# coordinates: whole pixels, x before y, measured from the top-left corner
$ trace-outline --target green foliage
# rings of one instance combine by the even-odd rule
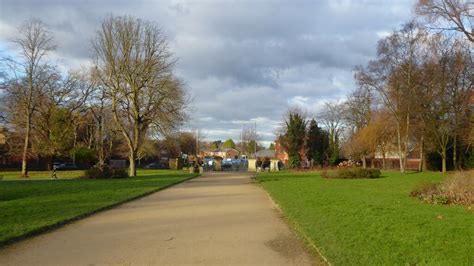
[[[310,160],[314,160],[314,165],[323,165],[324,160],[327,155],[329,143],[329,138],[327,133],[318,126],[316,120],[312,119],[309,126],[307,137],[308,137],[306,147],[306,157]]]
[[[306,126],[307,122],[299,111],[295,110],[289,112],[287,120],[285,121],[286,129],[286,135],[288,148],[289,164],[289,168],[296,168],[300,166],[301,157],[300,156],[300,152],[303,147],[305,135],[306,135]]]
[[[235,149],[236,147],[236,145],[232,139],[227,139],[223,144],[223,148],[230,148]]]
[[[383,172],[384,178],[374,179],[360,179],[348,180],[319,178],[318,172],[296,172],[262,173],[256,177],[281,208],[286,218],[309,243],[316,246],[332,265],[415,265],[472,265],[474,255],[472,251],[473,213],[464,207],[422,204],[408,196],[417,183],[424,182],[439,182],[444,179],[440,173],[427,172],[402,175],[396,172]]]
[[[271,150],[275,150],[275,143],[272,142],[272,144],[271,142],[268,149]]]
[[[348,179],[352,179],[369,178],[369,179],[376,178],[380,178],[381,176],[381,171],[378,169],[373,169],[353,168],[340,168],[335,171],[328,172],[326,171],[321,174],[324,178]]]
[[[253,154],[254,152],[258,151],[258,149],[257,142],[254,140],[250,140],[249,142],[248,140],[246,147],[247,145],[246,150],[247,150],[249,154]]]
[[[105,165],[101,167],[95,166],[85,171],[84,176],[81,178],[88,179],[116,179],[125,178],[129,177],[128,172],[126,169],[114,169]]]
[[[83,146],[79,146],[71,150],[70,153],[71,157],[75,157],[77,163],[81,164],[82,165],[90,165],[95,161],[97,160],[97,152],[94,150]]]
[[[329,153],[330,153],[329,160],[329,164],[332,165],[336,165],[339,161],[340,160],[339,153],[340,150],[338,141],[334,141],[336,142],[330,142]]]
[[[34,180],[0,181],[0,245],[13,238],[19,237],[65,221],[70,220],[95,211],[156,190],[183,180],[193,175],[181,171],[159,170],[138,170],[139,176],[125,179],[93,180],[74,179],[70,180]],[[47,177],[51,172],[43,172]]]
[[[210,143],[210,148],[213,149],[218,149],[219,146],[217,141],[214,141]]]
[[[42,113],[40,117],[40,124],[37,133],[33,139],[36,140],[39,154],[47,157],[58,156],[68,154],[73,145],[74,133],[72,125],[72,118],[68,109],[55,106],[51,106],[47,111]]]

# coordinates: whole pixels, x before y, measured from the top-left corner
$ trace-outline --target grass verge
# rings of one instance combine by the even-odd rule
[[[194,177],[194,175],[180,171],[160,170],[141,170],[138,177],[123,179],[93,180],[72,179],[56,180],[30,180],[4,181],[0,182],[0,246],[2,246],[51,229],[97,212],[149,194]]]
[[[443,176],[437,173],[419,173],[402,176],[395,172],[383,172],[383,178],[375,179],[360,179],[346,180],[321,178],[318,173],[285,173],[260,174],[257,178],[279,206],[288,220],[309,243],[315,245],[323,255],[334,265],[380,265],[423,264],[446,265],[474,265],[474,213],[460,206],[443,206],[426,204],[410,197],[409,194],[416,185],[423,182],[437,182],[442,180]]]

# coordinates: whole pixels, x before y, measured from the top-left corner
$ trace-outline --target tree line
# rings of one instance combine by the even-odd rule
[[[407,23],[378,42],[376,58],[364,65],[356,66],[353,73],[358,88],[349,95],[345,101],[326,103],[318,117],[325,130],[323,139],[307,128],[307,122],[300,111],[290,110],[284,125],[283,137],[287,147],[290,167],[299,167],[303,149],[312,150],[315,142],[328,143],[325,153],[327,164],[334,164],[339,157],[352,158],[361,161],[366,168],[366,158],[374,158],[377,154],[381,156],[384,169],[387,154],[396,153],[399,160],[399,166],[402,173],[406,171],[408,154],[415,149],[419,151],[419,171],[427,168],[427,161],[432,166],[440,163],[440,170],[446,172],[449,163],[453,169],[469,168],[474,166],[474,156],[473,143],[474,139],[473,112],[474,89],[473,24],[474,2],[458,0],[420,0],[415,7],[418,17]],[[319,157],[307,151],[306,158],[311,159]]]
[[[68,156],[75,160],[96,153],[99,166],[103,165],[113,152],[126,154],[130,161],[129,176],[136,176],[136,162],[146,149],[151,135],[165,135],[175,131],[186,118],[186,108],[188,101],[185,85],[173,72],[176,60],[170,52],[165,35],[156,23],[127,16],[110,16],[105,18],[92,41],[93,59],[93,67],[76,70],[62,71],[52,63],[51,55],[56,48],[52,34],[42,20],[30,19],[21,25],[13,42],[19,51],[16,56],[1,59],[1,111],[4,131],[8,139],[9,150],[14,154],[21,154],[22,166],[22,176],[28,177],[28,161],[38,157],[47,158],[52,162],[56,157]]]

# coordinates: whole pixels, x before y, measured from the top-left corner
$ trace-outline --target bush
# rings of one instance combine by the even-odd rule
[[[435,204],[447,204],[470,205],[474,205],[474,171],[469,171],[467,172],[457,172],[441,183],[427,183],[421,184],[414,189],[410,194],[413,197],[415,197],[425,202]]]
[[[329,172],[324,171],[321,176],[325,178],[346,179],[353,179],[370,178],[368,179],[376,178],[380,178],[381,176],[381,171],[378,169],[373,169],[353,168],[340,168],[335,171]]]
[[[124,169],[114,169],[107,166],[98,167],[100,166],[95,166],[85,171],[85,176],[84,174],[83,178],[88,179],[116,179],[125,178],[129,177],[128,172]]]

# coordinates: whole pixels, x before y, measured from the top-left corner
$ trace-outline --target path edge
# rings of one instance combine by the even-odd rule
[[[24,234],[6,239],[7,240],[0,241],[0,250],[1,250],[11,245],[31,238],[43,234],[48,233],[67,225],[72,223],[86,218],[96,214],[102,212],[109,210],[124,204],[150,195],[157,192],[185,182],[200,176],[199,174],[193,174],[192,176],[184,179],[177,182],[166,185],[162,187],[157,188],[139,195],[119,201],[110,205],[105,206],[73,217],[53,224],[44,226],[28,232]]]
[[[278,203],[274,200],[270,194],[257,179],[256,174],[253,178],[253,183],[257,184],[258,187],[263,190],[266,195],[274,207],[277,211],[277,212],[281,214],[285,222],[300,239],[306,244],[305,246],[307,247],[321,259],[322,259],[325,264],[331,266],[331,262],[324,256],[318,247],[304,232],[299,226],[296,222],[291,221],[281,208]]]

